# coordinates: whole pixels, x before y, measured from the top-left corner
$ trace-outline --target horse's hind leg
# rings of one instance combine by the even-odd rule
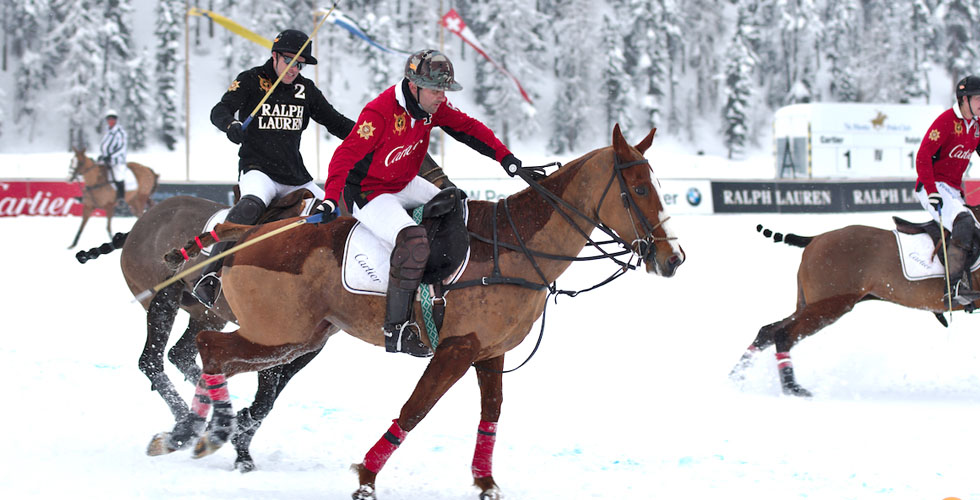
[[[209,311],[205,311],[204,314],[198,316],[192,315],[184,332],[168,353],[168,360],[179,369],[187,381],[194,383],[200,379],[202,371],[195,361],[198,354],[196,339],[198,333],[206,329],[219,330],[223,328],[227,322],[214,315]]]
[[[480,362],[474,364],[481,393],[481,421],[478,426],[477,439],[471,469],[474,479],[474,484],[481,489],[480,500],[497,500],[501,499],[501,493],[492,476],[492,459],[502,400],[502,373],[505,356],[501,356]]]
[[[151,390],[156,390],[168,405],[175,419],[180,420],[188,414],[189,410],[170,380],[164,370],[163,355],[179,306],[178,301],[184,283],[176,283],[166,287],[155,295],[151,300],[147,312],[147,336],[143,351],[139,361],[139,369],[151,380]]]
[[[773,339],[776,349],[776,356],[782,389],[785,394],[808,397],[813,396],[810,392],[798,384],[796,380],[793,364],[789,353],[790,349],[803,339],[819,331],[837,320],[852,309],[861,297],[856,295],[842,295],[807,304],[793,315],[776,324],[773,333]]]
[[[323,349],[319,349],[302,356],[285,365],[281,365],[258,372],[258,387],[252,405],[239,411],[236,417],[237,429],[232,441],[237,453],[235,468],[242,472],[248,472],[255,469],[255,465],[249,451],[250,444],[257,430],[271,411],[275,402],[288,382],[297,372],[308,364]]]
[[[764,326],[759,331],[756,337],[729,373],[729,378],[736,382],[740,382],[744,380],[745,376],[744,371],[751,366],[759,353],[775,343],[775,333],[785,328],[787,323],[791,321],[792,317]]]
[[[398,418],[394,420],[388,430],[367,453],[362,462],[351,467],[358,474],[360,486],[351,496],[356,500],[375,499],[375,483],[377,474],[407,435],[425,416],[452,385],[463,376],[477,355],[480,345],[474,333],[461,337],[451,337],[444,340],[439,346],[408,401],[403,406]]]

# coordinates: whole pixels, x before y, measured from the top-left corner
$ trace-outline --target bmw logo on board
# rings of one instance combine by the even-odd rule
[[[702,194],[697,188],[693,187],[688,190],[686,195],[686,199],[691,206],[697,206],[701,203],[702,199]]]

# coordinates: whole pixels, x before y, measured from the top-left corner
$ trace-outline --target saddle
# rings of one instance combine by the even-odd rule
[[[302,215],[308,215],[313,206],[314,194],[310,191],[306,189],[300,189],[278,198],[273,199],[255,224],[257,225]],[[235,204],[237,204],[241,197],[239,186],[236,184],[233,188]]]

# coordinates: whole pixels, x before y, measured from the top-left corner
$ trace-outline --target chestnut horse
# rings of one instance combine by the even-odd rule
[[[818,332],[852,310],[857,303],[867,300],[882,300],[911,308],[932,311],[944,323],[942,312],[948,310],[943,299],[945,292],[945,282],[943,277],[911,281],[904,277],[895,235],[889,230],[859,225],[853,225],[809,237],[764,231],[765,236],[804,249],[797,275],[797,303],[795,312],[782,320],[762,327],[754,340],[732,370],[730,376],[736,383],[744,379],[744,370],[750,366],[759,352],[774,345],[782,388],[784,394],[808,397],[813,395],[796,381],[789,350],[801,340]],[[964,306],[955,305],[954,309],[961,310]]]
[[[646,272],[671,277],[685,257],[667,223],[668,218],[657,180],[643,154],[652,143],[654,129],[634,148],[625,141],[617,124],[612,133],[612,146],[592,151],[528,188],[499,202],[469,201],[468,231],[473,235],[470,258],[460,282],[477,283],[502,277],[507,284],[453,288],[436,344],[428,340],[424,324],[422,337],[435,351],[417,386],[386,433],[355,468],[360,484],[353,498],[373,498],[377,474],[398,445],[471,365],[476,367],[481,396],[481,418],[472,469],[482,499],[495,499],[501,495],[491,472],[492,452],[502,399],[502,371],[505,353],[521,343],[543,311],[551,285],[583,249],[597,226],[645,263]],[[339,329],[372,345],[385,345],[381,326],[385,311],[384,297],[350,294],[341,283],[341,264],[346,240],[355,220],[343,217],[324,225],[308,223],[245,248],[226,261],[223,277],[224,294],[239,320],[240,329],[232,333],[202,331],[197,340],[204,371],[192,409],[201,417],[214,410],[207,433],[199,423],[193,430],[203,433],[195,448],[195,457],[207,456],[227,441],[233,416],[225,378],[285,362],[321,347]],[[218,236],[235,235],[246,241],[289,223],[285,221],[259,227],[219,225]],[[173,436],[188,429],[178,423],[173,432],[157,435],[149,446],[163,453],[175,450]],[[521,177],[531,182],[529,172],[521,170]],[[517,281],[538,286],[514,286]]]
[[[95,161],[85,155],[85,148],[77,149],[72,147],[74,154],[71,165],[69,181],[74,181],[80,177],[84,180],[82,200],[83,208],[81,224],[69,249],[75,247],[85,226],[95,209],[103,209],[106,215],[108,235],[112,237],[111,222],[117,202],[117,190],[115,185],[109,181],[108,167]],[[124,198],[134,216],[139,218],[151,204],[151,197],[157,186],[159,176],[150,168],[135,162],[130,162],[126,165],[133,171],[139,187],[132,191],[126,191]]]
[[[145,346],[139,359],[139,368],[151,382],[151,390],[157,391],[168,406],[176,421],[182,421],[190,411],[164,370],[164,356],[177,313],[183,308],[190,316],[187,328],[168,353],[168,360],[177,367],[187,380],[197,383],[202,369],[195,364],[198,352],[195,340],[201,330],[219,330],[235,318],[226,301],[219,299],[213,309],[208,309],[190,295],[190,290],[199,275],[193,274],[171,285],[141,303],[147,311]],[[134,295],[169,278],[173,273],[159,256],[184,242],[188,238],[201,232],[210,217],[218,211],[229,207],[205,199],[186,196],[176,196],[164,200],[150,208],[133,226],[129,233],[116,233],[111,242],[87,251],[81,251],[75,256],[83,263],[121,248],[120,263],[124,279]],[[254,470],[255,464],[248,450],[252,438],[288,381],[319,352],[313,351],[284,364],[259,371],[258,387],[252,405],[239,411],[236,417],[236,431],[233,441],[237,454],[235,468],[243,472]],[[283,203],[275,202],[263,219],[298,216],[301,207],[292,200]]]

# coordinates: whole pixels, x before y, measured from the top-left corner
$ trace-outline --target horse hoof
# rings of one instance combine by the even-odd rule
[[[490,489],[481,492],[479,496],[479,500],[501,500],[502,495],[499,489],[495,486]]]
[[[250,459],[246,460],[236,460],[234,465],[235,469],[244,474],[255,470],[255,464],[253,460]]]
[[[224,441],[220,441],[216,442],[211,439],[212,435],[211,432],[206,432],[197,442],[194,448],[193,454],[193,458],[198,459],[212,454],[220,448],[224,443]]]
[[[170,433],[163,432],[155,435],[152,439],[147,448],[147,455],[152,456],[158,456],[168,454],[177,450],[168,444],[170,440]]]
[[[374,485],[366,484],[360,486],[352,495],[352,500],[376,500],[376,495]]]
[[[783,385],[783,394],[801,397],[812,397],[812,393],[801,386],[797,384],[793,384],[789,385]]]

